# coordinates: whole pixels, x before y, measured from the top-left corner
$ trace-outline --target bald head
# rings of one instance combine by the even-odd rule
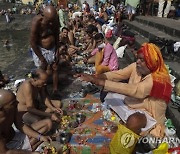
[[[46,6],[43,11],[43,15],[49,20],[51,20],[51,21],[55,19],[57,15],[56,9],[52,6]]]
[[[11,102],[16,99],[15,95],[9,90],[0,89],[0,106],[3,106]]]

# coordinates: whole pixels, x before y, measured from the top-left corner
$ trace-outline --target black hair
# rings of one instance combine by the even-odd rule
[[[107,3],[112,5],[112,3],[111,2],[107,2]]]
[[[63,30],[65,30],[69,31],[70,30],[66,27],[63,27],[61,31],[63,32]]]
[[[40,74],[35,71],[32,71],[30,74],[31,78],[36,79],[34,78],[39,79],[40,78]]]
[[[93,15],[89,15],[88,18],[90,20],[91,20],[95,21],[95,17]]]
[[[104,39],[104,37],[102,33],[97,33],[94,37],[95,41],[96,40]]]
[[[88,34],[92,34],[94,32],[98,32],[98,28],[92,24],[91,24],[89,25],[88,26],[86,31]]]

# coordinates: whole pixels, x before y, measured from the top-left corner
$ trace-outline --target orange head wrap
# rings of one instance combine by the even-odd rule
[[[161,53],[160,49],[155,45],[151,43],[144,43],[140,49],[139,48],[138,53],[142,53],[144,55],[144,59],[147,66],[151,73],[153,80],[153,85],[150,96],[161,99],[166,100],[164,101],[169,102],[170,100],[172,89],[170,78],[169,74],[165,66]]]

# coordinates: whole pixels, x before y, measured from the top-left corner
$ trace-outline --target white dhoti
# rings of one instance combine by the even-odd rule
[[[15,135],[13,139],[9,142],[6,144],[6,147],[9,149],[20,149],[25,150],[32,151],[32,150],[28,136],[22,133],[18,130],[15,130]]]
[[[48,64],[52,64],[54,62],[55,58],[55,47],[53,47],[53,48],[48,50],[48,49],[43,48],[39,47],[41,51],[41,53],[44,57],[46,60]],[[33,58],[35,66],[38,67],[42,66],[41,65],[41,62],[39,58],[35,53],[31,47],[31,49]]]

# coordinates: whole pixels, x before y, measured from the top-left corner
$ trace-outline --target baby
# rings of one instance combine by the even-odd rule
[[[146,117],[143,113],[137,112],[129,116],[126,123],[126,127],[131,130],[135,133],[139,135],[141,133],[141,129],[146,127],[147,122],[147,118]]]

